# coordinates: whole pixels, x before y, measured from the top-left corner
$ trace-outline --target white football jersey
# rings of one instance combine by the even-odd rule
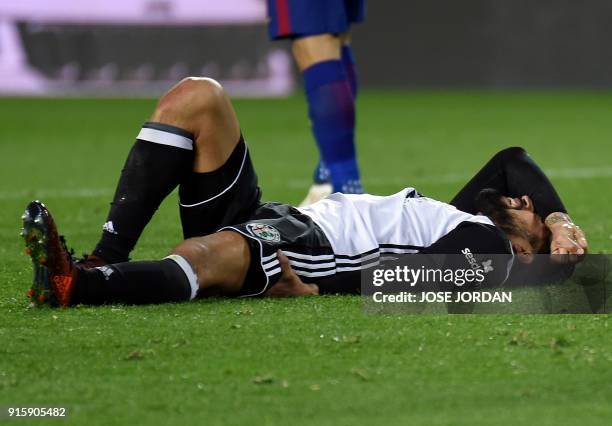
[[[329,241],[336,256],[344,256],[352,258],[372,253],[374,257],[379,253],[414,253],[433,244],[453,230],[463,221],[494,225],[488,217],[465,213],[448,204],[421,196],[412,188],[406,188],[391,196],[378,196],[366,194],[349,194],[335,193],[320,201],[298,210],[309,217],[322,229]]]

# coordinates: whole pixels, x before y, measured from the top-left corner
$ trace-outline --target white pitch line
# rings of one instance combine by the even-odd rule
[[[113,196],[113,190],[109,188],[80,188],[78,189],[44,190],[37,190],[31,191],[27,190],[11,191],[0,191],[0,199],[5,200],[20,199],[24,198],[31,199],[64,198],[93,198],[103,196]]]
[[[553,169],[546,173],[552,178],[565,179],[579,179],[598,178],[602,178],[612,177],[612,167],[597,167],[593,168],[587,168],[565,169]]]
[[[30,191],[26,190],[8,191],[0,191],[0,200],[36,199],[61,198],[83,198],[110,197],[115,192],[110,188],[80,188],[78,189],[43,190]],[[466,183],[473,175],[453,173],[454,174],[436,175],[430,177],[424,176],[380,178],[372,177],[366,178],[362,181],[366,185],[380,186],[387,185],[405,186],[424,182],[432,184],[457,183]],[[612,167],[593,167],[589,168],[548,169],[545,173],[554,180],[570,179],[612,178]],[[289,189],[302,189],[307,187],[313,182],[308,179],[289,179],[283,182]],[[277,183],[282,183],[278,178]]]
[[[429,177],[425,176],[399,177],[401,176],[380,178],[374,177],[368,177],[363,179],[364,186],[371,185],[377,186],[390,185],[405,186],[424,182],[432,184],[459,183],[465,184],[473,175],[455,173],[450,174],[434,175]],[[553,179],[561,180],[566,179],[612,178],[612,167],[594,167],[592,168],[582,168],[552,169],[546,170],[547,176]],[[310,186],[312,181],[308,179],[288,179],[287,186],[292,189],[304,188]]]

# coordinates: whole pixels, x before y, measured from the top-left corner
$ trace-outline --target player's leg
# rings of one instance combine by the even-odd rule
[[[293,41],[292,48],[295,59],[303,76],[306,96],[308,104],[312,130],[318,145],[321,158],[325,168],[318,166],[315,179],[320,181],[326,177],[325,167],[328,171],[334,191],[353,193],[362,192],[356,156],[355,143],[355,100],[347,73],[341,57],[342,41],[340,37],[328,33],[298,38]]]
[[[34,282],[28,296],[37,305],[66,306],[85,304],[97,305],[111,303],[143,304],[188,301],[194,298],[199,289],[212,290],[220,294],[230,295],[239,291],[246,275],[250,260],[249,248],[244,238],[235,232],[222,232],[185,241],[174,250],[172,255],[162,260],[117,263],[89,269],[81,268],[74,264],[70,254],[58,233],[54,220],[45,206],[39,202],[31,202],[23,215],[23,235],[26,242],[26,251],[32,260],[34,271]]]
[[[358,90],[358,79],[355,60],[352,50],[350,33],[346,32],[339,36],[341,47],[341,52],[340,56],[353,97],[356,101]],[[302,205],[307,205],[324,197],[330,193],[333,189],[330,184],[330,171],[323,160],[320,158],[313,175],[314,184],[310,191],[309,195]]]
[[[127,262],[90,269],[75,269],[71,292],[64,293],[62,306],[69,306],[79,304],[95,305],[119,303],[128,304],[152,304],[189,301],[198,296],[234,296],[240,294],[251,267],[251,249],[242,235],[231,231],[223,231],[209,235],[186,240],[173,250],[171,255],[162,260]],[[291,268],[289,259],[281,254],[279,258],[281,274],[265,295],[275,297],[301,296],[318,294],[318,286],[310,284],[305,284]]]
[[[351,37],[349,31],[340,35],[341,51],[340,57],[342,62],[353,97],[356,101],[358,90],[358,82],[356,65],[351,45]],[[325,165],[324,161],[320,158],[313,175],[314,184],[311,190],[312,197],[307,197],[303,205],[306,205],[327,195],[333,189],[328,182],[330,182],[330,173],[329,168]]]
[[[240,129],[230,102],[220,86],[211,79],[190,78],[182,81],[167,92],[160,100],[149,121],[144,124],[129,154],[121,174],[101,238],[92,254],[108,263],[115,263],[127,260],[130,253],[148,222],[163,200],[178,184],[188,180],[193,172],[204,173],[212,172],[222,166],[230,157],[240,140]]]
[[[115,303],[142,304],[190,301],[198,295],[261,295],[271,284],[279,284],[279,288],[272,295],[280,296],[318,294],[318,288],[303,283],[291,269],[289,258],[282,256],[276,261],[276,245],[267,234],[255,231],[250,237],[245,232],[249,225],[183,241],[167,258],[155,261],[122,262],[89,269],[81,268],[75,265],[58,231],[52,216],[44,205],[36,201],[28,205],[23,216],[23,235],[26,242],[26,251],[32,260],[34,271],[34,282],[29,294],[32,304],[69,307],[78,304],[98,305]],[[280,219],[275,221],[286,230],[285,242],[300,242],[304,237],[304,231],[310,229],[307,239],[311,250],[313,241],[319,240],[321,245],[318,249],[331,250],[319,230],[314,228],[306,217],[302,223],[296,218],[287,221],[284,212]],[[262,238],[268,243],[259,242],[256,238]],[[249,284],[243,293],[248,276]],[[286,210],[291,208],[285,206],[278,208]],[[315,265],[309,267],[322,269]]]
[[[245,221],[258,206],[261,194],[256,173],[250,158],[249,150],[241,135],[236,116],[229,99],[219,86],[208,112],[198,114],[199,125],[202,130],[196,138],[194,169],[187,174],[181,182],[179,188],[179,200],[181,221],[184,239],[210,234],[226,225]]]
[[[70,304],[91,304],[95,305],[112,303],[145,304],[189,301],[197,296],[234,296],[241,293],[251,267],[251,248],[241,234],[230,231],[223,231],[209,235],[185,240],[166,259],[155,261],[127,262],[93,269],[77,271],[74,288]],[[278,297],[314,295],[319,293],[316,285],[304,284],[292,269],[288,258],[280,254],[279,260],[282,273],[266,295]]]
[[[118,303],[135,304],[146,304],[190,301],[199,293],[231,296],[239,292],[245,279],[250,262],[249,248],[244,238],[235,232],[221,232],[213,234],[185,240],[164,260],[127,262],[91,269],[76,271],[74,289],[70,299],[70,304],[87,304],[94,305]]]
[[[313,132],[320,152],[320,160],[315,170],[314,177],[315,184],[305,203],[321,198],[331,190],[347,192],[362,192],[355,152],[354,137],[355,115],[355,95],[356,91],[354,67],[349,48],[342,48],[349,39],[344,35],[352,23],[364,20],[364,0],[316,0],[305,2],[298,0],[269,0],[268,5],[270,20],[269,30],[272,39],[291,38],[293,54],[304,79],[306,95]],[[333,187],[328,184],[331,180]]]
[[[349,31],[340,35],[341,47],[341,58],[354,99],[356,99],[358,94],[359,84],[356,63],[353,52],[351,43],[352,39]]]

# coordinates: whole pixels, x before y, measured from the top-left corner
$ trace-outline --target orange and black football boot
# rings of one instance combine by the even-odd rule
[[[59,306],[64,307],[70,306],[77,269],[70,253],[67,248],[63,237],[59,235],[54,220],[45,205],[39,201],[31,201],[22,216],[23,228],[21,232],[26,244],[25,252],[32,260],[34,276],[32,286],[28,293],[32,306],[41,306],[45,305],[55,307]]]

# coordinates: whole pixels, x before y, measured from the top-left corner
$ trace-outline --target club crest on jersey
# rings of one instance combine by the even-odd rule
[[[265,241],[274,242],[280,242],[280,234],[277,229],[270,225],[259,223],[250,223],[246,226],[249,233],[250,233],[255,237]]]

